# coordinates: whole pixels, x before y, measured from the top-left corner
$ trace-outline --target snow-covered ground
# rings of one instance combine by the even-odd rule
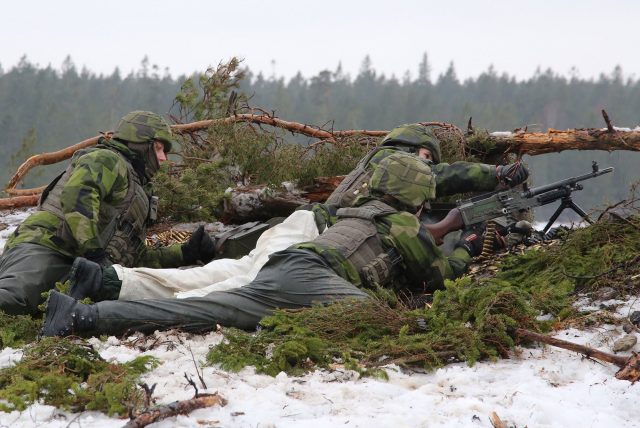
[[[195,366],[201,367],[208,392],[217,392],[228,400],[227,406],[196,410],[189,415],[167,419],[152,426],[159,427],[336,427],[492,427],[489,416],[493,411],[511,427],[640,427],[640,386],[615,379],[616,367],[586,359],[572,352],[554,348],[521,348],[511,359],[479,363],[472,367],[462,364],[453,364],[430,373],[407,373],[394,366],[388,367],[389,380],[359,379],[354,371],[316,371],[301,377],[290,377],[282,373],[275,378],[257,374],[249,367],[238,373],[229,373],[213,367],[202,367],[208,348],[222,341],[222,334],[214,332],[204,336],[165,332],[154,349],[141,353],[125,343],[111,337],[106,342],[90,339],[104,358],[127,361],[141,354],[153,355],[163,361],[162,365],[145,376],[144,381],[150,385],[157,383],[154,395],[160,405],[193,397],[193,388],[186,383],[185,373],[195,380],[202,392]],[[126,421],[94,412],[75,414],[62,412],[50,406],[36,404],[22,412],[0,413],[0,426],[19,427],[121,427]],[[615,326],[603,326],[589,331],[570,330],[558,332],[556,337],[611,352],[611,343],[625,333]],[[605,304],[621,303],[616,314],[626,317],[634,310],[640,310],[640,301],[631,299],[625,302],[609,301]],[[6,367],[21,358],[20,350],[7,349],[0,351],[0,367]],[[11,223],[10,217],[2,217],[0,221]],[[0,233],[0,241],[4,240],[6,230]],[[640,351],[638,343],[632,350]]]

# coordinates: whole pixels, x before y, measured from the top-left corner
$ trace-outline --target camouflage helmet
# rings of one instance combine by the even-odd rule
[[[435,199],[436,182],[428,162],[416,156],[402,152],[398,152],[384,158],[378,165],[371,177],[369,185],[372,196],[381,195],[390,195],[407,207],[417,210],[425,201]]]
[[[112,138],[131,143],[150,143],[157,140],[163,143],[165,152],[169,152],[171,148],[173,140],[173,136],[170,127],[164,119],[159,115],[155,113],[146,111],[134,111],[127,114],[121,119],[115,132]]]
[[[413,124],[407,124],[399,126],[390,131],[383,139],[381,143],[382,146],[394,146],[399,145],[410,146],[418,148],[425,148],[431,151],[434,164],[440,163],[441,157],[440,143],[432,130],[428,127],[419,123]]]

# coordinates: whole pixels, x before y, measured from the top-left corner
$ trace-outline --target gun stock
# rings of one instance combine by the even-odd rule
[[[455,208],[448,213],[444,219],[437,223],[431,224],[425,224],[425,227],[433,237],[437,245],[442,245],[444,236],[450,232],[462,229],[464,226],[463,218],[459,209]]]

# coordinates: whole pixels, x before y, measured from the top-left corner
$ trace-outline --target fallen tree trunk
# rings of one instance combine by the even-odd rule
[[[54,164],[71,158],[76,151],[91,146],[96,145],[101,136],[96,136],[73,145],[64,149],[53,152],[39,154],[29,157],[18,169],[7,185],[6,192],[11,195],[21,196],[32,195],[38,195],[43,191],[46,186],[30,189],[16,189],[15,187],[28,171],[37,166]]]
[[[559,152],[566,150],[602,150],[606,151],[625,150],[640,151],[640,130],[610,131],[606,129],[580,129],[558,130],[550,129],[545,133],[509,132],[494,132],[489,134],[488,141],[495,146],[491,151],[535,155]]]
[[[35,193],[34,195],[22,196],[17,196],[8,198],[4,198],[0,199],[0,209],[13,209],[25,207],[31,207],[37,205],[40,195]]]
[[[335,177],[324,177],[316,178],[312,184],[301,189],[282,187],[275,189],[263,185],[247,186],[240,186],[231,190],[230,198],[225,199],[221,219],[222,223],[241,223],[259,220],[265,220],[275,217],[285,217],[291,214],[298,206],[315,202],[324,202],[337,186],[344,179],[344,175]]]
[[[521,130],[512,132],[495,132],[480,136],[469,126],[469,137],[475,140],[466,149],[478,152],[486,156],[509,153],[537,155],[568,150],[627,150],[640,151],[640,129],[628,129],[614,128],[603,110],[607,128],[601,129],[571,129],[563,131],[550,129],[545,133],[526,132]],[[286,121],[266,114],[238,114],[227,118],[172,125],[172,129],[178,133],[186,133],[202,131],[215,124],[245,122],[269,125],[295,133],[318,139],[323,142],[335,142],[341,138],[356,136],[381,137],[386,134],[388,130],[355,130],[329,131],[317,127],[296,122]],[[44,188],[20,189],[15,188],[27,172],[36,166],[53,164],[70,158],[76,150],[96,144],[101,136],[96,136],[59,151],[34,155],[22,164],[8,183],[6,191],[11,196],[39,195]],[[425,122],[425,124],[433,124],[439,122]],[[15,203],[8,200],[7,205]]]

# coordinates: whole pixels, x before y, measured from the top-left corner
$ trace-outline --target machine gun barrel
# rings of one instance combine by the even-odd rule
[[[566,179],[560,181],[537,187],[524,191],[523,194],[525,197],[530,198],[547,192],[551,190],[557,189],[566,186],[574,187],[578,182],[593,178],[602,175],[612,172],[615,169],[612,167],[608,167],[601,170],[597,169],[597,165],[596,165],[593,172],[579,176]]]

